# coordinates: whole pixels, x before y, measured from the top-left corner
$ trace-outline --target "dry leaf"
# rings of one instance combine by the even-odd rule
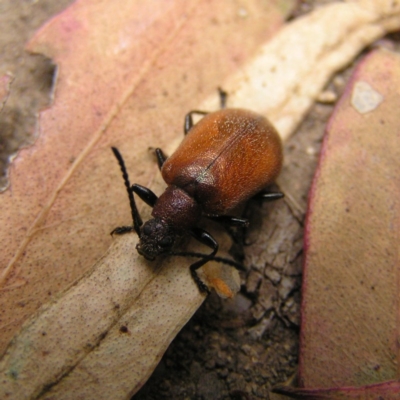
[[[258,56],[234,77],[229,79],[228,90],[236,93],[231,102],[231,106],[249,108],[267,115],[284,138],[288,137],[300,122],[334,72],[343,68],[365,47],[390,31],[398,30],[400,25],[400,4],[387,0],[349,0],[344,2],[332,3],[298,19],[289,24],[259,50]]]
[[[59,66],[54,105],[40,115],[40,135],[34,146],[20,152],[10,170],[11,187],[1,196],[3,260],[8,262],[2,273],[1,339],[3,348],[25,319],[50,298],[55,297],[78,278],[78,282],[58,300],[45,306],[25,327],[8,349],[2,360],[5,381],[0,390],[18,398],[44,395],[44,390],[62,391],[64,383],[70,391],[85,388],[82,384],[71,385],[80,372],[76,364],[96,360],[95,348],[109,354],[112,345],[114,357],[105,357],[131,374],[125,386],[121,385],[122,376],[106,360],[106,368],[118,388],[107,394],[101,384],[96,386],[102,396],[118,398],[141,386],[170,341],[204,299],[188,273],[189,260],[175,259],[173,268],[166,268],[159,274],[155,264],[149,264],[135,252],[136,236],[118,237],[105,258],[85,278],[80,278],[104,252],[111,242],[110,231],[116,226],[130,223],[130,210],[119,168],[110,150],[111,145],[119,147],[135,180],[160,192],[164,185],[151,183],[158,172],[148,147],[155,144],[167,150],[172,138],[182,138],[183,114],[197,106],[202,98],[211,93],[216,97],[216,89],[227,75],[240,68],[243,64],[283,21],[283,14],[272,6],[249,0],[242,8],[234,4],[183,2],[89,2],[79,1],[47,24],[30,43],[30,50],[45,52]],[[130,354],[121,338],[130,342],[146,361],[134,375],[117,353]],[[117,323],[152,334],[136,340],[134,335],[121,335]],[[173,314],[162,313],[163,320],[157,312],[158,300]],[[147,298],[143,305],[143,324],[138,323],[140,302]],[[118,348],[113,344],[111,330],[115,326]],[[179,300],[175,305],[167,299],[173,292]],[[109,271],[110,262],[119,273],[117,277]],[[154,333],[154,316],[162,326]],[[171,283],[164,289],[163,273]],[[98,364],[90,375],[102,373]],[[129,324],[129,306],[135,323]],[[86,383],[92,385],[94,381],[84,378]],[[66,373],[69,380],[60,382]],[[121,249],[126,241],[129,247]]]
[[[337,388],[346,393],[345,387],[362,387],[380,382],[399,379],[398,366],[398,277],[399,273],[398,248],[400,225],[399,211],[400,141],[399,129],[400,121],[398,110],[400,106],[400,55],[381,50],[371,54],[360,63],[344,95],[331,118],[321,152],[320,162],[311,193],[306,233],[306,248],[303,293],[300,372],[301,384],[307,388]],[[398,398],[398,385],[382,383],[382,391],[386,384],[387,399]],[[360,393],[368,393],[369,388],[359,388]],[[320,394],[329,392],[321,389]]]
[[[374,400],[378,399],[391,400],[396,400],[400,391],[400,383],[396,381],[390,381],[381,384],[367,385],[363,387],[352,387],[328,389],[300,389],[287,387],[274,389],[274,393],[284,394],[291,398],[309,400]]]
[[[1,277],[3,288],[1,294],[1,349],[5,345],[22,322],[40,305],[82,276],[106,250],[111,242],[110,232],[113,228],[130,222],[129,205],[118,165],[110,150],[111,145],[119,147],[136,182],[154,188],[153,180],[160,175],[148,147],[156,145],[166,149],[173,138],[181,139],[183,116],[186,111],[195,107],[206,94],[215,93],[224,76],[236,70],[268,36],[267,25],[273,31],[282,21],[282,16],[272,7],[267,13],[254,2],[247,3],[249,17],[242,17],[234,3],[229,7],[180,1],[170,2],[101,2],[79,1],[47,24],[30,43],[29,49],[44,52],[59,66],[54,105],[40,114],[40,135],[34,146],[21,151],[10,168],[11,188],[1,195],[2,249],[3,270]],[[154,189],[162,191],[163,184]],[[212,39],[213,47],[206,45]]]
[[[11,187],[1,198],[1,209],[8,212],[0,216],[3,226],[11,226],[15,234],[3,236],[3,258],[9,262],[3,273],[2,309],[3,347],[15,331],[38,306],[79,278],[105,250],[111,241],[107,233],[116,226],[126,224],[130,214],[119,171],[109,149],[111,145],[120,147],[134,180],[159,192],[162,188],[153,161],[146,151],[149,144],[164,147],[169,154],[181,137],[181,117],[188,109],[195,108],[220,85],[233,92],[230,103],[270,111],[286,134],[295,124],[281,124],[278,119],[300,121],[318,90],[334,70],[350,60],[369,41],[400,25],[385,9],[365,21],[356,18],[355,31],[371,24],[378,29],[364,41],[355,41],[339,62],[319,64],[309,55],[316,31],[303,33],[313,20],[312,14],[290,25],[268,45],[260,48],[282,21],[282,15],[274,8],[250,1],[240,8],[220,3],[202,4],[178,1],[168,3],[114,2],[95,3],[79,1],[44,27],[30,44],[30,48],[52,57],[59,67],[55,100],[52,108],[42,113],[40,121],[41,134],[34,147],[21,152],[11,169]],[[14,396],[68,397],[85,398],[85,393],[100,398],[125,398],[142,385],[172,338],[203,300],[188,273],[189,260],[167,260],[160,272],[137,256],[134,250],[136,237],[130,235],[117,239],[103,259],[82,279],[60,298],[45,306],[27,323],[8,349],[1,364],[4,380],[1,390]],[[247,97],[245,81],[252,87],[255,66],[263,59],[274,59],[276,49],[283,49],[282,54],[293,54],[292,37],[297,39],[295,44],[304,50],[304,57],[290,65],[292,80],[279,72],[268,87],[260,85]],[[326,70],[311,92],[294,92],[304,81],[304,71]],[[288,112],[279,101],[271,108],[269,101],[281,89],[284,99],[294,99],[294,105]],[[336,24],[332,27],[339,42],[349,35]],[[326,62],[333,48],[316,44],[325,57],[316,60]],[[276,71],[287,71],[287,65],[281,57]],[[318,34],[322,26],[315,24]],[[397,24],[388,24],[391,17]],[[177,302],[168,300],[176,295]]]

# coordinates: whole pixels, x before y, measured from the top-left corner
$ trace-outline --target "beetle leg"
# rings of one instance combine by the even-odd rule
[[[216,254],[218,250],[218,244],[211,234],[201,228],[195,227],[190,230],[191,235],[197,240],[203,244],[209,247],[213,250],[210,254],[210,256],[212,256]]]
[[[249,223],[247,219],[235,217],[236,216],[222,215],[206,215],[207,218],[220,223],[224,225],[232,226],[247,227],[248,227]]]
[[[192,127],[194,125],[193,122],[193,118],[192,116],[193,114],[206,115],[209,113],[205,111],[193,110],[186,114],[184,124],[184,134],[186,135]]]
[[[138,236],[140,237],[140,227],[143,223],[139,213],[135,202],[134,195],[131,189],[130,185],[129,178],[123,158],[118,149],[112,146],[112,151],[117,159],[121,169],[125,185],[127,190],[130,203],[132,219],[133,223],[132,227],[125,227],[127,226],[117,228],[112,231],[111,234],[123,234],[135,230]]]
[[[280,192],[271,193],[261,192],[252,197],[254,198],[252,199],[258,199],[266,201],[274,201],[280,199],[284,197],[284,194]]]
[[[227,99],[228,95],[227,92],[222,89],[223,88],[218,87],[218,90],[220,98],[220,107],[221,109],[225,109],[226,107]]]
[[[218,244],[211,234],[204,230],[196,227],[190,231],[193,237],[205,245],[213,249],[211,253],[207,256],[213,256],[217,253],[218,249]],[[190,267],[191,274],[196,283],[201,291],[205,292],[209,292],[209,288],[201,281],[196,271],[204,265],[210,260],[206,257],[192,264]]]
[[[212,220],[221,224],[233,241],[234,243],[239,244],[244,244],[244,236],[245,228],[247,228],[249,224],[248,219],[240,218],[232,216],[226,215],[206,215],[207,218]],[[236,227],[238,229],[232,229]]]
[[[155,152],[159,168],[161,170],[162,167],[167,158],[167,157],[162,150],[163,149],[157,148],[156,147]]]
[[[151,190],[141,185],[137,184],[133,184],[130,189],[137,194],[143,201],[151,207],[154,207],[155,203],[157,202],[158,198]]]
[[[197,110],[193,110],[186,114],[184,124],[184,134],[186,135],[193,126],[194,125],[193,120],[193,114],[206,115],[210,112]],[[226,108],[227,96],[227,92],[220,88],[218,88],[218,90],[220,98],[220,106],[221,110]]]
[[[131,232],[135,229],[134,226],[122,226],[114,229],[110,234],[113,235],[115,234],[120,235]]]
[[[197,273],[197,270],[207,263],[209,261],[207,258],[200,260],[191,265],[190,266],[190,270],[192,277],[196,283],[199,288],[201,292],[208,292],[209,294],[210,290],[209,287],[200,279]]]

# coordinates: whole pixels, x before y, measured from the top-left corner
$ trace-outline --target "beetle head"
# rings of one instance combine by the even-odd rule
[[[140,236],[140,240],[136,247],[139,254],[150,260],[154,260],[155,257],[160,254],[169,252],[173,245],[177,234],[172,230],[168,224],[159,218],[154,218],[146,222],[141,229]]]

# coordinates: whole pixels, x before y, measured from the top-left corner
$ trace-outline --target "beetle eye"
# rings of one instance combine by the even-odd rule
[[[159,242],[159,245],[163,247],[168,247],[172,245],[172,238],[169,236],[165,236],[167,237],[163,237]]]
[[[143,233],[146,235],[150,235],[152,233],[152,229],[150,225],[146,224],[143,227]]]

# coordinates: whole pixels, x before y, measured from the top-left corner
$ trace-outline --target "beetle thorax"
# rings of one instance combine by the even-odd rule
[[[152,215],[154,218],[149,220],[141,227],[140,240],[136,248],[141,255],[148,259],[153,260],[158,254],[167,253],[171,250],[177,236],[196,225],[201,216],[201,208],[196,201],[183,190],[175,186],[169,186],[163,194],[158,199],[153,209]]]
[[[171,184],[159,198],[153,209],[152,216],[158,218],[166,222],[173,229],[178,232],[187,230],[197,225],[202,213],[200,205],[186,191]]]

